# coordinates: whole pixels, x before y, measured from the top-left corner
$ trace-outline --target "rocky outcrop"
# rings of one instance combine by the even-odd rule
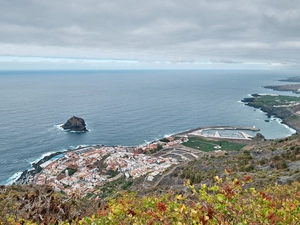
[[[255,137],[251,138],[254,140],[259,141],[265,141],[266,140],[264,136],[260,133],[257,133]]]
[[[86,126],[85,121],[81,118],[74,116],[73,117],[69,119],[66,123],[61,126],[63,129],[73,131],[84,132],[89,131],[86,128]]]

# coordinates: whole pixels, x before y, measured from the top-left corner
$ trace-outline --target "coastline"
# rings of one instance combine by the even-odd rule
[[[32,168],[24,171],[20,174],[20,176],[13,181],[12,184],[26,184],[34,182],[34,179],[36,175],[43,171],[43,167],[41,165],[47,162],[52,160],[57,156],[70,152],[74,152],[86,149],[92,148],[94,149],[102,147],[119,147],[117,146],[108,146],[96,144],[97,145],[83,146],[78,146],[77,148],[73,149],[68,149],[64,151],[60,151],[52,153],[35,162],[31,164]],[[180,137],[187,136],[189,133],[189,136],[194,136],[193,132],[201,130],[212,130],[216,129],[221,131],[222,130],[231,130],[242,131],[248,130],[257,132],[261,129],[255,127],[227,126],[207,126],[205,127],[199,127],[190,129],[186,131],[181,132],[170,135],[169,137]],[[158,143],[160,142],[159,138],[148,143],[142,144],[144,145],[130,146],[120,146],[123,147],[130,148],[138,150],[139,148],[151,145],[154,143]],[[224,139],[229,139],[234,140],[231,138],[226,138]]]
[[[297,113],[300,108],[300,105],[290,102],[290,104],[282,105],[279,104],[276,99],[279,98],[292,98],[291,96],[275,95],[252,94],[250,98],[245,98],[241,101],[247,106],[249,106],[253,108],[258,109],[265,113],[270,118],[272,117],[280,119],[282,124],[283,124],[294,130],[295,130],[297,134],[300,130],[300,120],[299,113]],[[264,97],[269,99],[265,101],[263,99],[261,102],[257,102],[257,100]],[[274,99],[273,102],[270,102],[270,98]],[[295,97],[293,98],[298,98],[298,99],[300,103],[300,97]]]
[[[264,88],[273,90],[278,91],[284,92],[288,91],[293,93],[296,94],[300,94],[300,84],[288,84],[284,85],[276,85],[264,86]]]
[[[59,157],[59,155],[63,155],[69,152],[74,152],[87,149],[94,149],[104,147],[122,147],[131,148],[137,150],[148,145],[152,145],[154,143],[160,143],[160,140],[156,139],[149,143],[146,143],[142,145],[132,146],[109,146],[97,144],[96,145],[80,146],[74,149],[68,149],[64,151],[60,151],[52,153],[35,162],[31,164],[32,168],[24,171],[20,174],[19,178],[15,178],[15,180],[10,184],[26,184],[35,183],[36,179],[46,166],[41,166],[42,164],[46,165],[48,160],[49,163],[55,159],[53,158]],[[198,131],[209,130],[215,130],[224,131],[228,130],[235,131],[239,132],[247,130],[257,132],[261,130],[253,125],[253,127],[247,126],[249,127],[243,126],[208,126],[202,127],[192,128],[188,130],[168,136],[173,138],[180,137],[187,137],[187,136],[191,137],[196,135],[194,133]],[[227,137],[209,137],[215,139],[223,139],[235,141],[241,141],[234,138]],[[259,109],[266,113],[270,117],[274,116],[274,115],[271,111],[267,111],[268,108],[264,108],[266,111],[260,108]],[[247,102],[245,99],[241,101],[245,103],[244,104],[258,109],[255,105],[253,106]],[[244,141],[251,141],[253,137],[249,136],[247,139],[246,135]],[[284,125],[291,127],[288,123],[285,123],[286,120],[282,120]],[[280,116],[275,115],[278,118],[281,120]],[[296,131],[298,132],[300,125]],[[252,98],[248,98],[247,97],[248,101]],[[260,95],[253,95],[257,97]],[[198,133],[196,136],[199,136]]]
[[[295,123],[295,119],[292,117],[298,116],[299,114],[300,107],[296,106],[291,106],[293,107],[287,108],[288,113],[289,112],[288,116],[282,114],[282,113],[277,107],[277,111],[276,109],[269,110],[271,109],[262,108],[261,110],[267,113],[268,117],[275,116],[280,119],[281,119],[282,123],[293,129],[297,132],[299,132],[300,130],[300,125],[297,123]],[[264,88],[282,92],[291,92],[295,94],[300,94],[300,76],[297,76],[293,77],[289,77],[285,79],[281,79],[277,81],[284,82],[289,82],[289,84],[277,85],[270,85],[264,86]],[[275,115],[270,115],[273,113]]]
[[[62,151],[55,152],[48,155],[47,155],[36,162],[31,163],[31,169],[28,169],[22,172],[18,172],[20,173],[20,176],[16,178],[12,181],[12,184],[26,184],[32,182],[35,175],[39,174],[43,169],[41,166],[42,164],[47,162],[59,155],[64,154],[69,152],[73,152],[85,149],[92,148],[96,148],[103,147],[105,145],[95,144],[97,145],[79,146],[74,149],[69,149]],[[124,147],[133,148],[135,147],[129,146],[122,146]],[[116,147],[118,146],[106,146],[105,147]]]
[[[39,174],[43,169],[41,166],[44,163],[59,155],[64,153],[77,151],[83,149],[89,148],[106,147],[117,147],[115,146],[107,146],[96,144],[97,145],[79,146],[74,149],[68,149],[64,151],[60,151],[52,153],[40,159],[36,162],[33,162],[31,165],[32,168],[24,171],[21,173],[20,171],[20,176],[12,181],[12,184],[25,184],[32,183],[35,176]],[[259,109],[263,112],[268,114],[266,115],[270,118],[272,117],[277,118],[282,121],[281,123],[298,132],[299,132],[300,128],[300,122],[298,128],[289,123],[283,115],[276,113],[277,111],[272,110],[266,107],[259,107],[250,103],[254,98],[260,96],[257,94],[253,94],[254,97],[241,100],[245,105],[255,108]],[[248,130],[257,132],[261,129],[255,127],[237,126],[208,126],[202,127],[192,128],[188,130],[170,135],[170,137],[183,136],[190,134],[196,131],[203,130],[211,129],[224,130]],[[133,147],[134,146],[121,146],[124,147],[133,148],[137,148],[141,146],[144,146],[160,141],[157,139],[147,143]]]
[[[275,105],[255,104],[255,100],[263,96],[269,96],[276,97],[279,95],[274,95],[252,94],[251,97],[245,98],[240,101],[246,105],[258,109],[267,114],[269,118],[273,117],[279,120],[278,122],[286,126],[296,132],[297,134],[300,130],[300,112],[300,105],[285,107],[275,107]],[[18,184],[22,184],[31,182],[35,176],[44,169],[40,166],[44,163],[50,160],[54,157],[67,152],[79,150],[84,148],[88,148],[100,146],[104,145],[92,145],[90,146],[79,146],[74,149],[68,149],[64,151],[56,152],[46,156],[36,162],[31,164],[32,168],[27,170],[23,171],[19,177],[15,179],[12,183]],[[244,130],[259,131],[259,129],[255,127],[247,127],[225,126],[210,126],[208,127],[202,127],[192,128],[188,130],[170,135],[174,137],[186,135],[195,131],[206,129],[216,129],[239,130]],[[280,89],[285,90],[286,86],[289,87],[292,85],[281,85],[284,87],[279,86],[275,86]],[[149,143],[144,144],[150,144],[155,142],[159,140],[154,140]],[[271,88],[271,86],[266,86],[263,88]],[[294,80],[290,82],[295,82]],[[139,147],[137,146],[132,148]],[[299,101],[300,103],[300,96]]]
[[[33,177],[41,171],[42,169],[40,166],[41,164],[62,153],[63,152],[57,152],[53,153],[44,157],[37,162],[35,164],[35,162],[31,164],[32,168],[27,170],[23,171],[19,177],[20,178],[14,179],[16,180],[11,183],[16,184],[24,184],[28,182],[31,177]]]
[[[62,99],[56,103],[58,107],[50,110],[53,105],[52,99],[47,99],[50,103],[45,103],[45,107],[38,107],[30,112],[30,117],[34,124],[22,118],[16,110],[11,115],[3,113],[3,122],[6,128],[2,131],[1,136],[4,140],[1,150],[3,154],[0,162],[2,170],[1,175],[1,184],[11,182],[11,178],[27,169],[31,169],[31,162],[36,162],[51,152],[62,151],[73,149],[82,144],[89,145],[99,144],[112,145],[135,145],[161,138],[165,135],[184,131],[198,126],[215,125],[255,125],[260,128],[267,138],[287,137],[292,133],[277,122],[269,123],[263,121],[267,118],[264,113],[256,112],[250,108],[238,102],[249,93],[260,92],[261,87],[275,78],[269,75],[263,79],[259,76],[253,78],[251,73],[240,76],[241,72],[228,73],[228,78],[223,76],[223,71],[216,75],[212,74],[208,77],[200,72],[191,76],[193,83],[188,79],[180,80],[182,72],[177,75],[180,82],[173,82],[182,88],[175,90],[164,85],[163,93],[155,93],[154,97],[145,101],[139,101],[140,97],[134,99],[134,103],[123,104],[126,110],[124,117],[121,110],[115,110],[114,106],[121,106],[122,100],[115,102],[109,100],[107,103],[112,107],[101,108],[92,102],[104,101],[100,103],[105,105],[106,100],[98,97],[98,92],[88,99],[83,98],[83,103],[81,107],[74,109],[74,113],[82,115],[87,121],[87,129],[93,131],[85,134],[68,132],[59,129],[54,125],[61,125],[70,115],[67,110],[63,113],[60,109],[62,100],[69,102],[69,97],[60,93],[55,95]],[[205,82],[210,86],[208,90],[201,88],[189,91],[189,85],[193,84],[202,87],[201,77],[206,77]],[[19,117],[24,127],[15,127],[13,121],[17,122]],[[137,77],[143,77],[140,82],[151,81],[152,77],[142,76]],[[114,93],[114,89],[109,86],[108,91]],[[152,82],[153,88],[157,88],[156,82]],[[235,80],[240,88],[235,89]],[[248,81],[246,89],[244,80]],[[179,101],[173,97],[178,95]],[[141,95],[142,99],[148,95]],[[152,109],[144,107],[150,105]],[[221,78],[223,83],[218,84]],[[147,89],[150,93],[154,90]],[[206,96],[206,92],[212,94]],[[36,102],[33,106],[30,108],[35,108]],[[127,123],[127,117],[131,119]],[[31,130],[27,130],[30,124]],[[168,77],[167,74],[161,77]],[[170,110],[172,106],[175,110]],[[137,111],[134,109],[142,109]],[[132,111],[137,113],[129,113]],[[276,80],[282,77],[277,77]]]
[[[206,129],[218,129],[223,130],[221,129],[226,130],[247,130],[256,131],[260,131],[260,129],[255,127],[238,126],[205,126],[207,127],[202,127],[192,128],[186,131],[182,132],[172,135],[172,136],[181,135],[185,135],[189,133],[191,133],[195,131]]]

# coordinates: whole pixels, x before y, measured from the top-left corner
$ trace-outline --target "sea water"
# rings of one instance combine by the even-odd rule
[[[266,89],[261,86],[279,84],[276,80],[296,75],[287,72],[279,71],[0,71],[0,183],[4,184],[9,182],[21,172],[32,167],[31,163],[50,153],[74,148],[78,146],[100,144],[134,146],[143,144],[168,135],[203,126],[257,126],[265,137],[273,139],[291,135],[294,131],[274,118],[266,122],[267,116],[263,112],[244,105],[239,101],[253,93],[261,93],[284,94]],[[75,133],[63,131],[59,126],[72,116],[82,117],[86,122],[90,131],[85,133]]]

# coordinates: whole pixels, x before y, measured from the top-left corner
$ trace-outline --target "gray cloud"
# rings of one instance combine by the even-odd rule
[[[190,62],[208,62],[236,64],[242,62],[283,63],[299,63],[300,37],[300,2],[296,0],[283,1],[279,0],[266,1],[256,0],[251,1],[229,0],[188,0],[184,1],[174,0],[154,0],[150,1],[122,0],[109,1],[105,0],[53,0],[49,1],[35,0],[3,0],[0,4],[0,55],[8,55],[92,58],[108,58],[131,59],[147,62],[163,61],[175,63]]]

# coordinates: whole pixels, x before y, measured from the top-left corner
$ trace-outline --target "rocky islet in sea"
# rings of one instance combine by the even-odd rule
[[[86,124],[84,120],[84,119],[74,116],[69,119],[68,119],[66,123],[61,126],[64,130],[74,131],[79,132],[84,132],[89,131],[86,128]]]

